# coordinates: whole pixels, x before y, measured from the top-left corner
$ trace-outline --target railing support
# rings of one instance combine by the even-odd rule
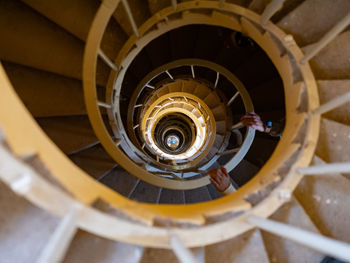
[[[193,79],[195,79],[194,67],[195,66],[191,65],[191,71]]]
[[[168,76],[173,80],[174,80],[174,77],[170,74],[168,70],[165,71]]]
[[[222,8],[226,0],[219,0],[219,7]]]
[[[110,104],[108,104],[104,102],[98,101],[98,106],[103,107],[108,109],[112,108],[112,105]]]
[[[299,168],[298,171],[300,173],[306,175],[322,174],[337,173],[350,173],[350,162],[346,162],[348,163],[338,163],[326,164],[311,166],[303,168]]]
[[[233,102],[239,95],[241,93],[237,92],[231,97],[232,98],[228,101],[227,106],[230,106]]]
[[[100,48],[98,51],[98,54],[102,59],[112,70],[117,71],[118,71],[118,68],[108,57]]]
[[[176,11],[177,9],[177,0],[171,0],[172,6],[173,6],[173,10]]]
[[[71,242],[77,230],[76,220],[78,214],[80,210],[80,206],[74,204],[73,206],[67,215],[63,219],[53,234],[45,248],[41,254],[37,263],[48,263],[46,262],[58,263],[62,261]]]
[[[221,156],[229,154],[238,152],[240,149],[241,148],[236,148],[228,150],[221,152],[217,153],[217,155]]]
[[[331,29],[317,42],[311,45],[310,47],[310,51],[306,52],[305,56],[300,60],[300,64],[304,64],[312,58],[327,45],[340,33],[350,24],[350,13],[349,13],[341,20]]]
[[[285,0],[272,0],[266,7],[261,16],[261,21],[260,21],[262,25],[266,25],[267,23],[274,14],[280,9],[281,9]]]
[[[171,236],[170,240],[170,244],[175,254],[181,263],[197,263],[197,261],[189,249],[184,246],[184,245],[179,238],[175,236]]]
[[[322,114],[332,110],[350,101],[350,92],[348,92],[343,95],[331,100],[328,102],[322,105],[316,109],[312,111],[312,114]]]
[[[128,4],[127,0],[121,0],[124,6],[125,10],[127,14],[133,30],[135,35],[138,37],[139,37],[139,34],[137,26],[132,14],[132,13]]]
[[[216,80],[215,81],[214,88],[216,88],[219,80],[220,74],[221,73],[217,72]]]
[[[245,126],[244,125],[242,122],[240,122],[236,124],[231,127],[231,131],[236,130],[234,129],[238,129]]]
[[[350,244],[342,242],[314,233],[292,226],[271,220],[255,216],[250,216],[247,221],[257,227],[264,230],[303,245],[310,248],[321,252],[327,255],[330,255],[350,263]]]

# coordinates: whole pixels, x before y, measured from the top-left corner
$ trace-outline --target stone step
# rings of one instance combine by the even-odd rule
[[[135,200],[140,202],[153,203],[158,203],[160,195],[160,188],[156,186],[152,185],[140,180],[133,191],[130,196],[130,199]]]
[[[317,79],[327,80],[342,79],[350,79],[350,60],[349,62],[350,54],[350,47],[348,43],[350,42],[350,29],[340,34],[315,56],[314,58],[310,60],[310,64],[315,75]],[[312,45],[304,47],[304,52],[312,47]]]
[[[94,131],[92,129],[88,116],[66,116],[64,117],[56,117],[42,118],[36,119],[40,126],[55,144],[66,154],[71,154],[75,153],[99,143],[99,141],[95,135]]]
[[[214,91],[213,91],[207,95],[204,99],[204,101],[207,105],[208,107],[212,109],[213,108],[219,105],[221,101],[216,92]]]
[[[84,48],[83,42],[72,35],[59,26],[38,13],[25,4],[18,1],[10,1],[1,3],[0,14],[0,32],[2,36],[7,41],[1,41],[0,46],[0,55],[1,59],[42,70],[81,80],[82,76],[82,63]],[[109,70],[107,65],[102,65],[98,67],[97,78],[97,84],[104,85],[107,81]]]
[[[118,261],[122,261],[124,263],[134,263],[139,262],[142,256],[143,252],[143,247],[135,245],[109,240],[81,230],[79,230],[76,234],[71,244],[63,261],[65,263],[87,262],[92,263],[110,263]]]
[[[73,115],[82,115],[86,114],[85,104],[83,94],[83,89],[81,81],[52,73],[8,62],[2,61],[3,65],[10,80],[16,91],[25,105],[34,117],[66,116]],[[98,92],[101,93],[102,89],[98,88]]]
[[[38,259],[43,249],[50,239],[56,228],[59,224],[60,218],[52,215],[41,209],[34,206],[25,199],[17,195],[13,192],[2,182],[0,182],[0,207],[1,211],[0,216],[1,225],[0,230],[0,235],[1,243],[0,247],[1,261],[4,262],[36,262]]]
[[[345,125],[322,117],[321,122],[319,139],[316,150],[316,154],[326,162],[330,163],[337,162],[348,162],[350,159],[350,151],[349,153],[350,145],[350,126]]]
[[[212,111],[212,112],[214,116],[215,120],[219,121],[221,120],[225,120],[227,117],[226,111],[226,107],[225,104],[221,103],[210,110]]]
[[[95,0],[77,0],[73,2],[68,0],[53,0],[49,2],[45,2],[38,0],[24,0],[24,2],[32,8],[69,32],[81,39],[85,41],[87,37],[91,24],[96,13],[99,7],[99,2]]]
[[[128,0],[127,2],[128,4],[134,20],[135,20],[136,26],[139,27],[149,18],[151,17],[151,16],[147,3],[147,1],[141,0]],[[125,10],[125,8],[121,1],[116,10],[113,15],[113,16],[117,22],[118,22],[122,29],[126,32],[128,36],[130,36],[134,34],[129,18]]]
[[[262,231],[263,240],[271,262],[297,263],[304,262],[320,262],[324,256],[320,253],[298,244],[294,242],[267,232]],[[319,233],[318,229],[313,223],[310,218],[296,199],[292,198],[290,202],[284,205],[276,212],[269,218],[274,220],[309,231],[315,233]]]
[[[174,190],[163,188],[161,192],[161,193],[159,201],[160,204],[184,204],[185,200],[184,191],[178,190]]]
[[[309,216],[319,229],[321,233],[335,239],[350,243],[350,228],[348,226],[350,210],[349,204],[350,200],[348,189],[350,189],[350,181],[342,175],[337,173],[331,173],[333,174],[321,175],[315,175],[305,176],[294,192],[294,194]],[[314,165],[325,164],[323,160],[316,156],[315,157]]]
[[[91,176],[97,180],[101,178],[102,176],[106,174],[117,165],[113,159],[111,158],[100,144],[97,145],[69,156],[71,160],[83,170]]]
[[[321,105],[333,99],[341,96],[347,92],[350,92],[350,80],[320,80],[316,83],[318,83],[318,88],[320,100]],[[349,102],[327,113],[323,114],[323,117],[346,125],[350,125],[350,102]]]
[[[350,11],[350,2],[347,0],[306,0],[277,23],[287,34],[292,34],[297,43],[301,46],[304,46],[316,42],[342,18]]]
[[[44,2],[37,0],[28,0],[23,1],[41,14],[57,24],[83,41],[86,40],[90,27],[99,6],[99,1],[93,0],[79,0],[72,2],[68,0],[58,1],[60,0],[55,0],[48,2]],[[117,53],[121,48],[128,38],[126,34],[117,22],[112,19],[107,26],[101,45],[101,49],[112,59],[116,58]]]
[[[203,187],[197,188],[196,189],[186,190],[184,191],[185,197],[185,203],[188,204],[203,202],[212,200],[208,190],[206,186]]]
[[[151,14],[155,14],[156,13],[164,8],[172,6],[171,0],[161,0],[163,1],[155,0],[148,0],[148,4]]]
[[[121,167],[117,166],[101,178],[99,181],[103,184],[116,191],[124,196],[128,197],[139,179],[126,171]]]
[[[264,244],[261,234],[259,230],[252,230],[238,236],[232,239],[216,244],[209,246],[205,247],[205,253],[206,263],[214,263],[218,262],[223,263],[250,263],[254,262],[265,263],[270,263]]]
[[[258,166],[257,166],[245,159],[244,159],[229,173],[234,182],[240,187],[242,186],[254,177],[258,172],[260,170]]]

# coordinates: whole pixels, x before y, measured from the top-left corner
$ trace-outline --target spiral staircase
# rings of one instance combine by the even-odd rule
[[[0,55],[2,66],[0,74],[1,93],[0,100],[0,188],[0,262],[309,262],[320,262],[327,255],[350,263],[349,193],[350,105],[350,0],[229,0],[211,1],[109,0],[41,1],[37,0],[9,1],[1,0],[0,5]],[[286,120],[281,140],[241,126],[240,117],[251,110],[257,112],[266,120]],[[229,172],[235,192],[224,197],[210,184],[207,171],[223,164]]]

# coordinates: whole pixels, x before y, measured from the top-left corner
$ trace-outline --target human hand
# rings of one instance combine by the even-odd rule
[[[215,169],[208,172],[208,173],[210,177],[210,181],[215,187],[218,191],[223,192],[229,187],[231,183],[230,181],[230,177],[227,172],[225,168],[222,165],[219,169]]]
[[[263,132],[268,133],[270,129],[265,126],[260,117],[260,116],[253,112],[249,112],[240,118],[241,121],[245,126],[250,127],[261,132]]]

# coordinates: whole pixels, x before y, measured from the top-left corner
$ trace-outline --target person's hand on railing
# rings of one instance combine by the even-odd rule
[[[208,173],[210,177],[210,181],[218,191],[225,195],[230,193],[234,191],[234,189],[230,181],[230,177],[226,170],[222,165],[219,169],[210,170]]]
[[[266,126],[261,119],[260,116],[253,112],[249,112],[242,116],[240,120],[245,126],[250,127],[256,130],[261,132],[268,133],[270,132],[271,128],[267,127]]]

